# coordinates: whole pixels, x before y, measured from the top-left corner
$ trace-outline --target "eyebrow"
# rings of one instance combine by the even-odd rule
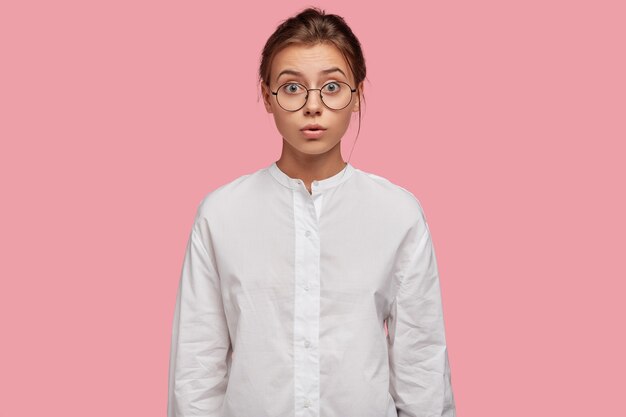
[[[286,69],[282,71],[281,71],[276,78],[277,81],[282,75],[288,74],[298,76],[302,76],[303,74],[302,73],[292,69]],[[327,74],[335,72],[339,72],[345,76],[347,78],[346,74],[340,68],[336,67],[331,68],[320,71],[320,74]]]

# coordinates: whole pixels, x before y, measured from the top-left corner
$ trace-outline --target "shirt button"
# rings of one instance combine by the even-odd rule
[[[305,236],[308,237],[312,234],[311,233],[308,229],[305,233]]]
[[[304,344],[306,348],[309,348],[311,344],[308,340],[305,340]]]
[[[305,282],[304,288],[307,292],[308,291],[310,287],[309,286],[308,281],[306,284]]]
[[[311,404],[310,400],[306,399],[305,399],[304,403],[304,407],[307,408],[311,406]]]

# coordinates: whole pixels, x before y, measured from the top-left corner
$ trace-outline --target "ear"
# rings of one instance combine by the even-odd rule
[[[271,93],[269,87],[264,83],[266,82],[261,82],[262,94],[265,108],[268,113],[273,113],[273,109],[271,103]]]
[[[362,81],[359,85],[356,92],[356,102],[353,109],[353,112],[359,112],[360,107],[363,93],[364,86],[364,82]]]

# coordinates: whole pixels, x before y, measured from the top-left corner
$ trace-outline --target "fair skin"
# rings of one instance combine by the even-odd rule
[[[343,81],[355,88],[353,75],[344,56],[334,45],[328,44],[311,45],[291,45],[281,50],[272,61],[269,88],[262,82],[262,94],[267,112],[273,114],[276,126],[283,139],[281,156],[276,162],[279,168],[289,176],[303,180],[307,189],[311,192],[311,181],[325,179],[338,173],[347,165],[341,155],[340,142],[349,126],[352,113],[359,111],[360,100],[358,95],[364,90],[362,81],[347,107],[340,110],[334,110],[327,107],[322,102],[318,91],[311,91],[304,107],[297,111],[290,112],[280,107],[275,97],[270,91],[276,91],[280,85],[292,81],[300,83],[309,88],[320,88],[329,81]],[[325,128],[319,138],[311,138],[306,136],[301,129],[308,124],[318,124]],[[298,71],[301,75],[281,74],[285,70]],[[341,71],[323,72],[336,67]]]

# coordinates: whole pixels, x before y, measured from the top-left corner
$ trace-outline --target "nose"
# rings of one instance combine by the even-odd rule
[[[304,107],[304,113],[308,115],[311,114],[320,114],[324,105],[321,100],[320,91],[318,90],[312,90],[314,91],[309,91],[307,100]]]

